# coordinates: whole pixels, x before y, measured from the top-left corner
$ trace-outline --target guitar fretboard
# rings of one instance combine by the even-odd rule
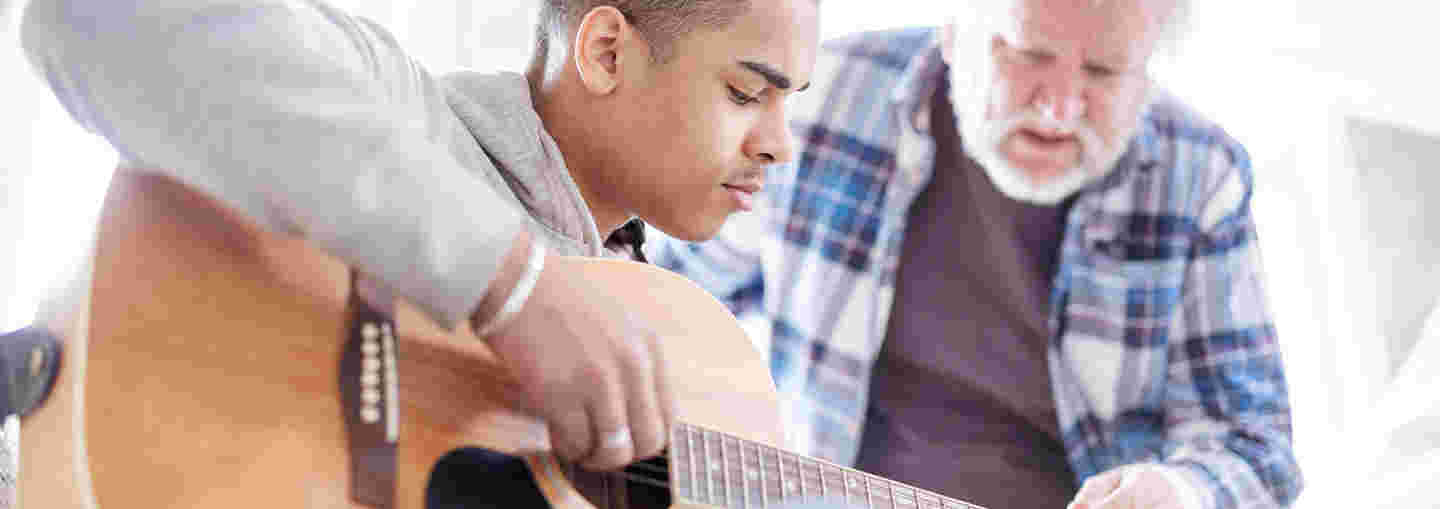
[[[678,501],[728,508],[760,508],[785,501],[828,499],[840,500],[859,507],[898,509],[983,509],[981,507],[821,460],[801,456],[755,442],[688,424],[676,423],[673,428],[669,452],[669,472],[672,495]]]

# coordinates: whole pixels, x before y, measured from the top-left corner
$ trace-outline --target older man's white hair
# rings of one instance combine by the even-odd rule
[[[956,7],[951,21],[957,26],[956,34],[984,35],[988,39],[990,34],[1007,31],[1006,26],[1013,23],[1009,12],[1016,0],[977,0],[963,3]],[[1156,53],[1177,55],[1190,34],[1192,14],[1192,0],[1168,0],[1171,4],[1162,21],[1161,31],[1156,44]],[[1112,0],[1090,0],[1092,4],[1098,6]]]
[[[1065,122],[1081,142],[1081,162],[1057,176],[1047,179],[1036,179],[1001,156],[999,147],[1015,125],[1024,122],[1037,122],[1046,118],[1043,111],[1025,110],[1005,113],[997,118],[986,118],[995,68],[990,53],[990,38],[996,35],[1011,41],[1017,40],[1019,25],[1014,12],[1017,0],[979,0],[958,12],[954,22],[954,40],[951,44],[950,94],[965,151],[979,163],[1002,193],[1020,201],[1051,206],[1105,175],[1122,154],[1135,127],[1129,125],[1116,139],[1104,140],[1088,121]],[[1188,0],[1138,0],[1153,2],[1168,1],[1167,9],[1157,12],[1156,53],[1176,54],[1187,30],[1190,4]],[[1100,7],[1104,2],[1125,0],[1088,0]],[[1144,102],[1148,103],[1153,97],[1148,95],[1152,90],[1147,86]]]

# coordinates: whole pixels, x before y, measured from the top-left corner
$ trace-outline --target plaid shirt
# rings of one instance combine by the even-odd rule
[[[1162,463],[1191,483],[1205,508],[1285,507],[1297,496],[1303,482],[1292,451],[1288,393],[1275,333],[1265,302],[1251,210],[1252,173],[1247,152],[1221,130],[1161,91],[1127,150],[1111,173],[1079,194],[1068,217],[1051,299],[1048,363],[1062,436],[1077,480],[1129,463]],[[728,304],[766,354],[781,396],[790,449],[846,465],[856,457],[872,367],[884,340],[908,208],[933,172],[936,143],[927,133],[930,99],[945,72],[933,28],[858,34],[826,44],[817,63],[813,91],[797,95],[792,120],[802,148],[797,163],[774,168],[757,215],[735,217],[715,240],[696,244],[662,241],[654,251],[657,263],[687,275]]]

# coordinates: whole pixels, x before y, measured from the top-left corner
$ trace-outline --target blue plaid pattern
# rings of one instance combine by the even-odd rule
[[[1120,465],[1155,462],[1173,467],[1200,490],[1205,508],[1272,508],[1290,505],[1303,482],[1292,449],[1288,393],[1276,337],[1264,297],[1250,203],[1253,186],[1249,156],[1235,140],[1162,91],[1147,111],[1135,139],[1109,176],[1081,192],[1069,214],[1051,299],[1049,365],[1063,438],[1079,481]],[[656,252],[657,263],[687,275],[729,304],[768,355],[787,419],[789,448],[843,464],[853,464],[862,425],[871,369],[884,338],[907,210],[933,171],[935,145],[926,132],[929,100],[944,72],[933,28],[858,34],[825,44],[811,91],[797,96],[792,124],[803,148],[795,163],[772,169],[759,222],[731,222],[717,239],[703,243],[661,242]]]

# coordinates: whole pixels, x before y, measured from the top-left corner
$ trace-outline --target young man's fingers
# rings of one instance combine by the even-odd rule
[[[547,412],[546,418],[552,449],[560,459],[568,461],[577,461],[591,450],[593,441],[592,435],[592,427],[588,413],[584,408],[578,406]]]
[[[642,358],[630,359],[626,368],[626,380],[629,391],[628,407],[635,459],[648,458],[658,454],[664,444],[667,430],[665,417],[662,413],[660,387],[661,373],[656,370],[662,369],[652,354],[654,350],[648,337],[639,337],[636,352]]]
[[[596,398],[591,400],[587,406],[594,440],[590,448],[584,455],[582,465],[591,470],[608,470],[622,467],[630,462],[634,457],[632,432],[628,422],[628,406],[626,400],[626,392],[617,376],[606,376],[600,383],[602,387]]]

